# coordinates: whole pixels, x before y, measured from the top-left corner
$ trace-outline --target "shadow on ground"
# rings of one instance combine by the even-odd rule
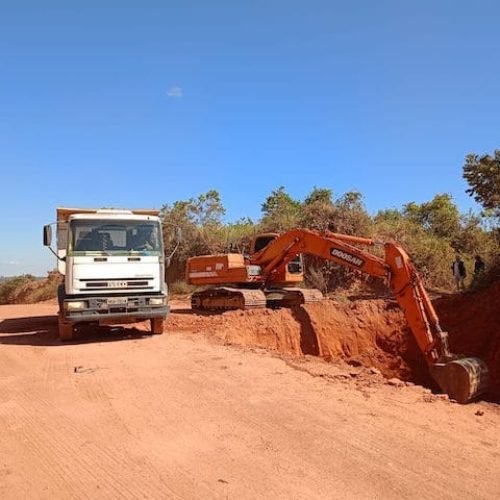
[[[58,336],[58,321],[56,315],[7,319],[0,322],[0,344],[7,345],[55,346],[60,346],[101,342],[110,342],[141,338],[151,336],[150,332],[141,330],[134,327],[115,326],[77,325],[75,331],[75,336],[73,340],[69,342],[61,342]]]
[[[200,311],[196,310],[196,311],[190,308],[174,308],[176,309],[172,309],[171,313],[174,314],[188,315],[199,316],[222,316],[220,315],[225,313],[223,312],[229,312],[227,311],[220,311],[206,310]]]
[[[303,307],[297,307],[291,309],[292,314],[295,319],[300,325],[300,342],[301,352],[305,355],[320,356],[319,342],[309,314]]]

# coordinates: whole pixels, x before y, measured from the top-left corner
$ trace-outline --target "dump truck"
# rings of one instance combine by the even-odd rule
[[[165,280],[165,264],[161,223],[158,210],[87,209],[75,208],[56,208],[56,223],[45,225],[43,229],[44,245],[48,247],[57,258],[58,270],[65,278],[58,290],[59,311],[58,316],[59,338],[64,341],[72,340],[76,325],[86,323],[101,324],[118,324],[149,320],[152,334],[162,334],[164,321],[169,312],[167,286]],[[52,248],[52,227],[56,230],[56,249]]]

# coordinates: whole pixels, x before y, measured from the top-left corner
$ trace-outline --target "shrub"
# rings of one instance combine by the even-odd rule
[[[57,288],[62,281],[62,276],[56,271],[51,271],[46,278],[37,278],[28,274],[6,279],[0,283],[0,304],[34,303],[51,299],[57,297]]]

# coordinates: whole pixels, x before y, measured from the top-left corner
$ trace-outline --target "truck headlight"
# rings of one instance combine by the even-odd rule
[[[164,305],[165,303],[165,298],[163,297],[152,297],[151,299],[150,297],[149,303],[150,305],[159,306]]]
[[[86,308],[86,302],[84,301],[72,301],[70,302],[65,302],[65,306],[66,310],[70,311],[81,310]]]

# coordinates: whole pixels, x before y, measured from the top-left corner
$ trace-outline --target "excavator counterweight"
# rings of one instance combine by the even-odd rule
[[[329,232],[321,233],[305,229],[294,229],[282,234],[268,233],[256,237],[252,243],[250,255],[234,254],[195,256],[187,260],[187,282],[194,285],[202,285],[210,287],[192,295],[192,307],[196,310],[215,310],[219,311],[271,307],[295,307],[324,299],[320,291],[296,287],[303,279],[303,254],[311,255],[386,280],[404,313],[414,338],[428,365],[431,374],[441,389],[453,399],[461,403],[470,402],[486,391],[489,383],[487,365],[479,358],[458,356],[450,352],[447,333],[442,330],[436,313],[420,277],[406,252],[397,244],[390,242],[384,244],[385,256],[381,258],[358,246],[370,247],[379,243],[369,239]]]

